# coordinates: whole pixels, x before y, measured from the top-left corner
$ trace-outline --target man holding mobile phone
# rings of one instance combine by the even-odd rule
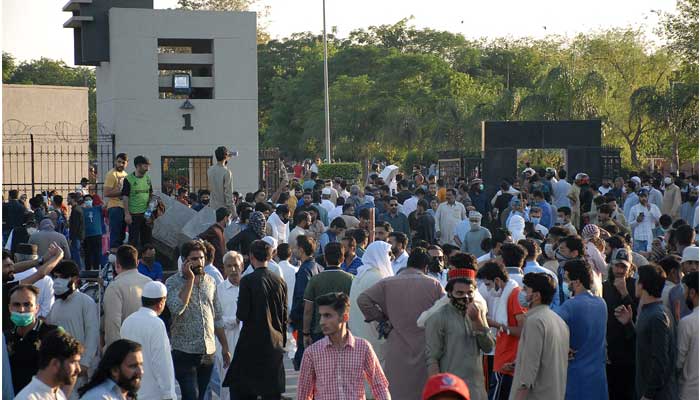
[[[658,224],[661,213],[658,207],[648,201],[648,191],[642,188],[637,194],[640,203],[635,205],[630,209],[630,225],[632,230],[633,244],[633,251],[638,252],[650,252],[653,239],[653,230]]]

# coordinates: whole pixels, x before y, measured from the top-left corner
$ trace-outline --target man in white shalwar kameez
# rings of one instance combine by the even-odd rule
[[[455,229],[459,222],[466,219],[466,210],[463,204],[459,202],[456,202],[456,193],[454,189],[447,189],[446,196],[447,201],[439,205],[435,215],[435,232],[440,244],[451,244],[456,245],[454,238]]]

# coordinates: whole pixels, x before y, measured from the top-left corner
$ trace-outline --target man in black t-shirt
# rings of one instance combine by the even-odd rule
[[[57,326],[47,324],[38,318],[39,307],[37,303],[38,289],[31,285],[19,284],[10,291],[10,299],[11,323],[6,329],[5,334],[12,376],[12,381],[15,393],[21,391],[31,380],[38,370],[39,349],[43,338]]]

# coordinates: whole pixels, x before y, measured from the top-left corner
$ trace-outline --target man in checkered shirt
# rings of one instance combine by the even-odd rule
[[[365,400],[364,380],[366,379],[376,400],[391,399],[388,388],[388,383],[377,357],[370,343],[363,339],[352,335],[347,327],[350,304],[348,296],[341,292],[325,294],[316,298],[322,331],[325,337],[315,343],[305,351],[302,361],[298,389],[298,400]]]

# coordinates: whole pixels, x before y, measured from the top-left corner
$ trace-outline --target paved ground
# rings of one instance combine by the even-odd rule
[[[285,367],[286,381],[286,391],[284,395],[292,399],[296,399],[296,395],[299,372],[293,370],[292,361],[285,355],[284,363]]]

